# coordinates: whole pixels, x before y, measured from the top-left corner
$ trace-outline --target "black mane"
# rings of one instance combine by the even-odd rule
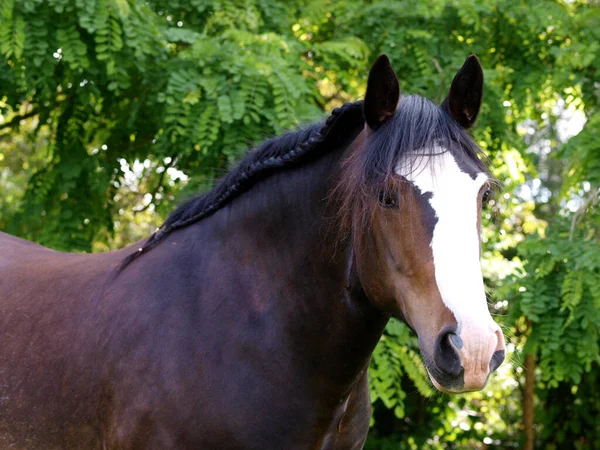
[[[250,152],[212,189],[203,195],[189,200],[177,208],[138,251],[128,256],[123,262],[121,269],[145,252],[159,243],[172,232],[208,217],[248,190],[254,185],[274,172],[296,166],[314,158],[321,156],[326,149],[336,149],[336,145],[322,145],[326,143],[335,143],[344,140],[344,137],[361,129],[364,123],[361,101],[346,104],[333,110],[330,116],[323,122],[319,122],[268,140]]]
[[[440,147],[451,151],[462,151],[484,171],[488,171],[481,159],[481,151],[468,133],[439,106],[427,99],[416,95],[402,96],[395,114],[370,136],[363,151],[356,152],[345,161],[335,191],[341,199],[340,220],[343,228],[351,227],[353,215],[359,219],[358,227],[368,226],[373,194],[393,188],[397,181],[396,169],[399,163],[416,150]],[[126,258],[121,265],[122,269],[137,257],[156,245],[173,232],[210,216],[274,172],[297,166],[309,160],[323,155],[326,150],[336,149],[349,135],[356,136],[364,126],[363,102],[352,102],[335,109],[325,122],[320,122],[266,141],[246,155],[215,187],[205,194],[187,201],[177,208],[139,250]],[[429,158],[435,155],[423,154],[419,158]]]

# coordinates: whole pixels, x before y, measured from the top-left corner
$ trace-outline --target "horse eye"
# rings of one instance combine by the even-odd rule
[[[483,194],[482,199],[482,203],[487,203],[490,199],[492,195],[492,191],[490,189],[486,189]]]
[[[396,194],[397,193],[386,191],[382,191],[379,193],[378,200],[380,204],[380,205],[386,208],[396,208],[398,205],[398,200]]]

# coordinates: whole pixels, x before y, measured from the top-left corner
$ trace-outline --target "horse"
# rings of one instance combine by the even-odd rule
[[[488,311],[480,263],[480,214],[494,184],[485,159],[469,133],[479,113],[483,89],[483,71],[477,58],[472,54],[456,74],[441,106],[418,95],[400,95],[399,81],[387,56],[379,56],[370,69],[364,99],[337,107],[326,120],[265,141],[245,156],[211,191],[181,204],[152,236],[125,249],[97,254],[61,253],[6,234],[0,234],[0,448],[129,450],[140,449],[361,449],[367,437],[371,412],[367,371],[372,353],[390,317],[402,319],[414,330],[431,382],[442,392],[457,393],[482,389],[504,357],[504,336]]]

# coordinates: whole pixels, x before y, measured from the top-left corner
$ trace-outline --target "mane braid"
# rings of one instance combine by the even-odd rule
[[[251,188],[256,183],[275,170],[294,167],[312,153],[328,136],[340,117],[348,111],[359,114],[362,121],[362,102],[353,102],[334,109],[323,125],[317,123],[299,131],[293,132],[268,140],[245,157],[236,168],[232,169],[217,186],[204,195],[190,200],[182,205],[173,212],[155,233],[151,235],[141,248],[126,257],[118,268],[119,272],[141,255],[146,253],[174,231],[188,226],[210,216],[234,199]],[[286,147],[285,143],[289,145],[291,140],[291,147]]]

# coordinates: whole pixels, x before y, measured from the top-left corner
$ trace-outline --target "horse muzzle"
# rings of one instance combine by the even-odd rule
[[[431,379],[436,388],[443,392],[458,393],[481,390],[486,386],[489,375],[501,365],[505,356],[505,345],[503,333],[498,325],[494,323],[488,326],[471,323],[462,325],[460,331],[455,326],[449,326],[440,331],[435,341],[431,358],[426,358],[426,365]]]

